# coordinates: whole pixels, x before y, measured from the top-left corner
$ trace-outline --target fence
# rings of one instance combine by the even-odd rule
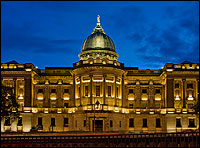
[[[199,147],[199,132],[195,132],[185,133],[181,132],[183,133],[167,133],[137,134],[130,133],[124,134],[104,134],[82,135],[78,135],[74,136],[70,135],[54,136],[1,136],[1,146],[4,147],[59,147]]]

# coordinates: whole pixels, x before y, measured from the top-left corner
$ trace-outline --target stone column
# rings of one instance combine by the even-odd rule
[[[117,89],[116,82],[117,76],[115,76],[114,86],[115,94],[115,105],[113,106],[117,106]]]
[[[14,94],[16,98],[17,84],[16,86],[17,78],[13,78],[14,84]]]
[[[76,86],[75,81],[75,75],[73,73],[73,84],[72,88],[73,86],[72,91],[72,107],[75,107],[75,84]]]
[[[92,104],[92,75],[90,75],[90,104]]]
[[[104,99],[106,99],[105,94],[106,90],[105,92],[106,88],[106,84],[105,79],[106,79],[106,75],[103,75],[103,104],[106,104],[106,100]]]
[[[174,87],[173,83],[174,79],[172,78],[167,78],[167,107],[169,108],[173,108],[174,106]]]
[[[194,101],[197,101],[199,97],[198,98],[199,92],[199,88],[198,90],[199,86],[199,79],[197,79],[196,82],[196,100]]]
[[[162,91],[161,96],[162,106],[165,107],[167,107],[167,105],[165,97],[165,84],[162,84],[162,88],[161,93]]]
[[[79,91],[80,99],[80,106],[82,106],[82,87],[83,89],[82,82],[82,77],[81,76],[79,77],[80,81],[80,93]]]
[[[31,77],[26,77],[25,80],[25,92],[24,103],[24,107],[31,107],[31,102],[32,98],[31,100],[32,96],[30,95],[32,94],[31,90],[32,92],[32,87],[31,82],[32,84]]]
[[[58,87],[56,88],[58,88],[56,93],[57,97],[56,101],[58,105],[57,105],[59,108],[63,107],[63,99],[62,95],[63,91],[62,93],[62,87],[58,85]]]
[[[124,73],[122,76],[122,107],[125,107],[126,104],[125,91],[124,78]]]
[[[185,79],[181,80],[183,81],[183,108],[186,108],[186,103],[185,90]]]

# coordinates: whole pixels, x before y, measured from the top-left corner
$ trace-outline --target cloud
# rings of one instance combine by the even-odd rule
[[[12,24],[7,23],[5,28],[2,32],[2,39],[1,37],[2,44],[2,48],[8,50],[6,51],[22,52],[26,52],[28,51],[34,53],[66,53],[70,54],[77,55],[77,51],[71,50],[78,45],[80,45],[82,41],[77,39],[52,39],[47,37],[49,36],[44,37],[37,35],[41,33],[38,29],[38,31],[34,30],[35,26],[31,26],[31,25],[27,27],[26,25],[19,27],[16,26]]]
[[[197,9],[193,10],[192,7],[181,7],[182,9],[174,7],[168,7],[164,12],[160,21],[160,22],[152,24],[151,27],[142,23],[142,28],[146,28],[141,31],[136,30],[126,35],[126,38],[139,48],[135,49],[136,58],[141,58],[144,64],[151,66],[147,63],[151,63],[153,67],[160,64],[159,63],[165,64],[170,62],[175,63],[180,63],[186,60],[197,63],[199,60],[199,14],[197,13]]]

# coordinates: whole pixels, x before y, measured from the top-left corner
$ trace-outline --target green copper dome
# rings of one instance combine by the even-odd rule
[[[88,37],[87,38],[84,42],[82,48],[81,52],[82,51],[95,50],[107,50],[116,52],[116,50],[113,42],[109,36],[108,36],[104,33],[97,31],[95,32]]]
[[[116,49],[114,44],[111,38],[107,35],[105,33],[103,29],[100,25],[100,17],[98,14],[97,19],[97,25],[94,29],[91,35],[87,37],[82,46],[81,52],[78,56],[80,57],[80,60],[96,59],[98,58],[102,59],[117,60],[118,56],[117,52],[116,54]]]
[[[113,42],[109,36],[104,33],[104,31],[100,25],[100,17],[98,14],[97,19],[97,25],[94,30],[92,34],[91,35],[87,37],[82,46],[82,47],[81,51],[84,52],[82,51],[95,50],[107,50],[116,52],[115,46]]]

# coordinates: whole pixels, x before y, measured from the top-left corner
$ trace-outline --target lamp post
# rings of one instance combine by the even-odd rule
[[[94,105],[94,119],[93,128],[93,132],[95,132],[95,105],[97,105],[97,110],[98,108],[99,103],[100,104],[98,100],[97,100],[95,104]]]

